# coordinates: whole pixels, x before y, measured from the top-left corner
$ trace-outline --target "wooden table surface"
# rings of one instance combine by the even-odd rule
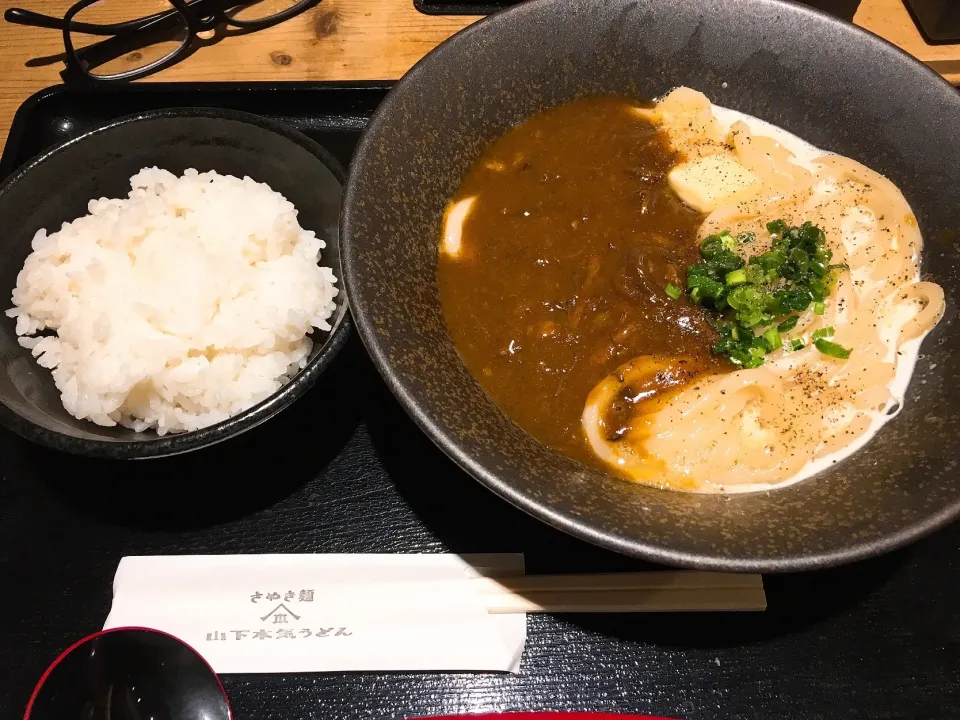
[[[181,81],[272,80],[320,80],[396,79],[438,43],[479,18],[427,16],[416,11],[411,0],[323,0],[315,8],[281,25],[245,36],[228,38],[199,50],[183,62],[146,80]],[[63,49],[61,35],[55,31],[17,26],[0,21],[0,142],[5,141],[13,115],[25,99],[42,88],[59,83]],[[960,84],[960,45],[932,46],[925,44],[900,0],[862,0],[854,21],[914,54],[956,84]],[[65,0],[22,0],[32,11],[61,16],[71,3]]]

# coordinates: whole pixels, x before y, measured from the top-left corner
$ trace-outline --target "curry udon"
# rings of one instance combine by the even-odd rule
[[[804,478],[861,447],[901,403],[920,341],[942,315],[943,290],[919,279],[920,232],[906,200],[892,182],[850,159],[822,153],[776,127],[714,106],[700,93],[682,87],[651,106],[621,97],[588,97],[540,112],[494,141],[468,172],[446,210],[438,264],[440,299],[448,330],[468,369],[497,404],[526,431],[563,453],[631,480],[679,490],[726,492],[768,488]]]

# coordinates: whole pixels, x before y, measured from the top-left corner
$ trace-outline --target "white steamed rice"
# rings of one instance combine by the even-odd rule
[[[145,168],[131,178],[129,198],[91,200],[88,215],[64,224],[58,232],[38,231],[12,296],[17,335],[44,368],[51,368],[65,408],[75,417],[106,426],[122,425],[141,431],[154,427],[160,434],[198,429],[223,420],[269,397],[304,365],[313,345],[307,336],[313,328],[329,331],[337,293],[333,271],[318,264],[323,241],[298,225],[296,207],[264,183],[189,169],[181,178],[158,168]]]

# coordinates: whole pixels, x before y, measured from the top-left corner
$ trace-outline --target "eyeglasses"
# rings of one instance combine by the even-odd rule
[[[8,9],[4,14],[6,21],[16,24],[62,30],[67,68],[61,75],[64,80],[87,79],[98,81],[129,81],[159,71],[180,61],[208,42],[200,37],[225,26],[235,28],[235,34],[251,32],[281,23],[317,4],[318,0],[155,0],[81,0],[70,8],[62,19],[17,8]]]

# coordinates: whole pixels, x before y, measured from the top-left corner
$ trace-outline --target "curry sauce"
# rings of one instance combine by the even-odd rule
[[[667,285],[685,286],[685,268],[700,261],[696,233],[704,217],[684,206],[667,186],[667,172],[682,159],[671,149],[665,134],[636,112],[637,103],[618,97],[591,97],[549,109],[516,126],[492,144],[467,173],[452,202],[472,199],[454,252],[441,250],[438,267],[439,294],[449,333],[469,370],[507,415],[542,442],[585,462],[597,463],[580,427],[585,400],[599,381],[636,356],[684,357],[691,376],[721,369],[709,350],[716,336],[699,307],[665,293]],[[622,432],[628,414],[611,421],[611,432]],[[663,379],[671,387],[677,386],[676,374]]]

